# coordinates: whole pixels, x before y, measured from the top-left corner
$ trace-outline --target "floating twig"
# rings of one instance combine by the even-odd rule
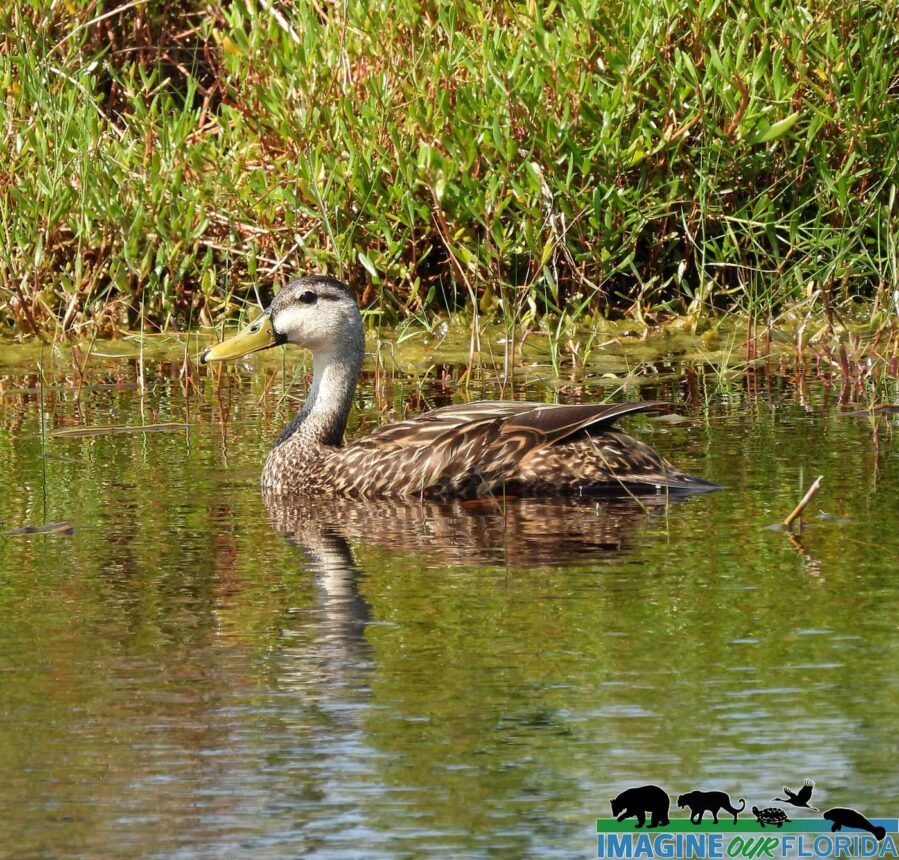
[[[14,536],[19,535],[32,535],[47,534],[70,535],[74,534],[74,524],[70,521],[61,521],[46,523],[35,526],[31,525],[27,525],[17,528],[0,531],[0,535]]]
[[[818,490],[823,477],[819,475],[809,488],[805,495],[794,509],[784,521],[783,525],[788,528],[793,522],[802,512]]]
[[[54,438],[77,438],[103,435],[137,433],[163,432],[183,430],[187,430],[190,424],[182,423],[161,423],[157,424],[126,426],[106,425],[91,427],[76,427],[57,430],[49,435]]]

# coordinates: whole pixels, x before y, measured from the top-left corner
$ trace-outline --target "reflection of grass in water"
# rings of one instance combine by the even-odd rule
[[[40,424],[41,466],[41,474],[43,521],[46,522],[47,516],[47,469],[46,446],[46,434],[44,400],[44,383],[43,358],[43,349],[42,352],[42,358],[38,365],[39,405],[40,414],[39,418]]]

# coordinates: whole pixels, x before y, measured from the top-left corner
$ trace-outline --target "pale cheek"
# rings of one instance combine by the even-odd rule
[[[274,324],[278,332],[284,334],[290,342],[315,352],[327,349],[345,340],[353,330],[355,321],[350,315],[319,303],[319,305],[286,308],[278,313]]]
[[[304,346],[313,346],[310,340],[317,340],[310,329],[308,318],[302,309],[290,308],[279,313],[276,322],[277,330],[285,335],[290,342]]]

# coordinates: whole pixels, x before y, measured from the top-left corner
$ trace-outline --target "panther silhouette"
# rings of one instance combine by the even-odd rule
[[[677,804],[680,809],[687,805],[691,811],[691,823],[696,824],[701,823],[704,812],[712,812],[714,824],[718,824],[718,813],[722,808],[733,815],[734,824],[737,820],[738,814],[745,809],[746,804],[744,798],[739,799],[743,806],[737,808],[732,805],[729,795],[722,791],[713,791],[707,792],[695,790],[677,797]]]

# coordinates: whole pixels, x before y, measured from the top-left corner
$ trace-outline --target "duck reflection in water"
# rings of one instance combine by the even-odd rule
[[[630,550],[637,534],[665,513],[666,506],[683,497],[504,499],[442,502],[299,497],[290,499],[276,493],[263,493],[271,524],[304,552],[312,570],[318,574],[321,591],[322,631],[327,639],[345,646],[361,640],[371,609],[359,590],[359,579],[363,572],[353,555],[353,545],[364,555],[365,546],[413,553],[420,564],[434,567],[484,565],[521,569],[568,564],[617,556]]]

